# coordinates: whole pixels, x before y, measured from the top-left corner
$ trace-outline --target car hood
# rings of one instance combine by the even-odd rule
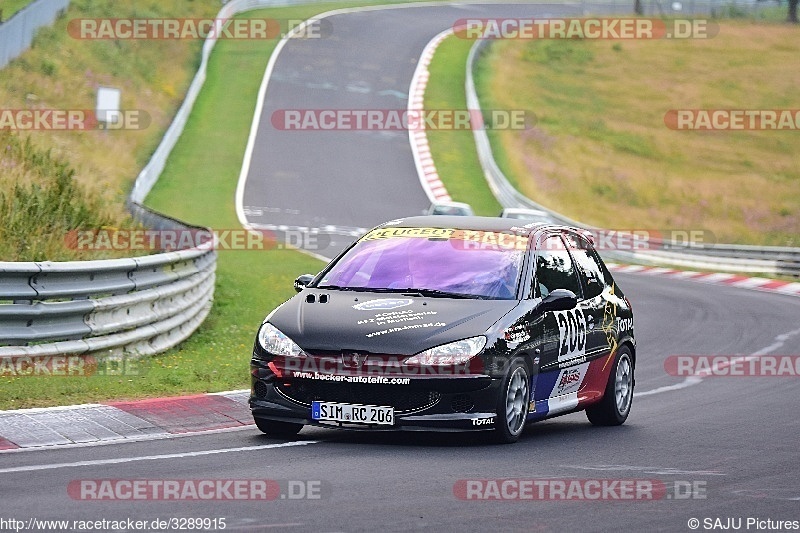
[[[307,289],[280,306],[267,320],[287,335],[307,353],[316,354],[345,351],[353,351],[380,354],[413,355],[431,347],[482,334],[519,303],[515,300],[483,300],[424,297],[416,295],[369,293],[331,290]]]

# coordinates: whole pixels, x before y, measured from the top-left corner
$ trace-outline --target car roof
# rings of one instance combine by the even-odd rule
[[[380,225],[381,227],[442,228],[453,228],[467,230],[507,232],[528,236],[540,229],[553,228],[564,230],[578,231],[573,228],[545,223],[529,223],[525,224],[523,220],[495,217],[468,216],[429,215],[427,216],[416,216],[393,220]]]

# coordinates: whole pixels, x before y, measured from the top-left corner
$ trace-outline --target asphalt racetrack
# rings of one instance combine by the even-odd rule
[[[797,520],[799,494],[797,441],[800,425],[794,412],[800,398],[795,378],[714,377],[674,390],[656,391],[685,381],[665,374],[662,361],[671,354],[711,354],[798,353],[800,300],[753,291],[620,274],[616,278],[634,303],[639,356],[636,393],[631,415],[623,427],[594,428],[580,412],[529,426],[515,445],[495,445],[479,434],[367,433],[308,428],[287,444],[261,435],[255,427],[198,436],[84,448],[68,448],[0,454],[0,491],[5,509],[17,518],[99,519],[193,517],[226,517],[228,530],[239,531],[327,531],[483,531],[490,529],[501,531],[686,531],[689,518],[752,518]],[[70,483],[95,479],[260,479],[313,482],[318,499],[258,501],[86,501],[69,496]],[[461,500],[454,495],[454,487],[466,480],[511,479],[559,479],[656,480],[678,489],[657,500]]]
[[[289,39],[274,64],[267,86],[266,92],[241,197],[241,208],[249,225],[270,230],[318,231],[325,236],[316,241],[309,250],[331,258],[365,229],[394,218],[421,214],[430,204],[417,175],[407,131],[355,131],[285,130],[276,128],[272,121],[277,112],[288,110],[405,110],[410,83],[420,55],[428,41],[463,18],[574,15],[580,12],[577,5],[465,5],[458,7],[412,7],[363,11],[326,17],[332,35],[323,39]]]

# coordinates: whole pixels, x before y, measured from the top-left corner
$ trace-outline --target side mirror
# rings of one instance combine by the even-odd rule
[[[577,297],[572,291],[565,289],[555,289],[545,297],[540,304],[539,308],[542,312],[553,311],[564,311],[574,309],[577,305]]]
[[[304,274],[297,277],[294,281],[294,288],[296,292],[300,292],[307,287],[308,284],[313,280],[315,276],[311,274]]]

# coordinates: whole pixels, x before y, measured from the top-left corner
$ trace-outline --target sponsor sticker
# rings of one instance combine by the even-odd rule
[[[361,240],[370,240],[396,238],[437,238],[450,239],[457,230],[452,228],[410,228],[396,227],[394,228],[381,228],[370,231]]]
[[[563,369],[561,371],[555,385],[554,396],[569,394],[578,391],[587,371],[589,365],[587,362],[576,367],[571,367]]]
[[[465,230],[450,228],[410,228],[400,227],[388,228],[384,227],[370,231],[363,237],[361,241],[397,238],[423,238],[435,240],[450,240],[454,248],[462,250],[526,250],[528,246],[528,237],[506,232],[485,231],[477,230]]]
[[[504,332],[504,337],[507,342],[512,343],[518,343],[526,341],[531,337],[530,333],[527,330],[525,324],[520,324],[511,327]]]
[[[412,299],[400,298],[384,298],[378,299],[370,300],[353,305],[352,307],[357,310],[367,311],[372,310],[387,310],[394,309],[411,305],[414,301]]]

